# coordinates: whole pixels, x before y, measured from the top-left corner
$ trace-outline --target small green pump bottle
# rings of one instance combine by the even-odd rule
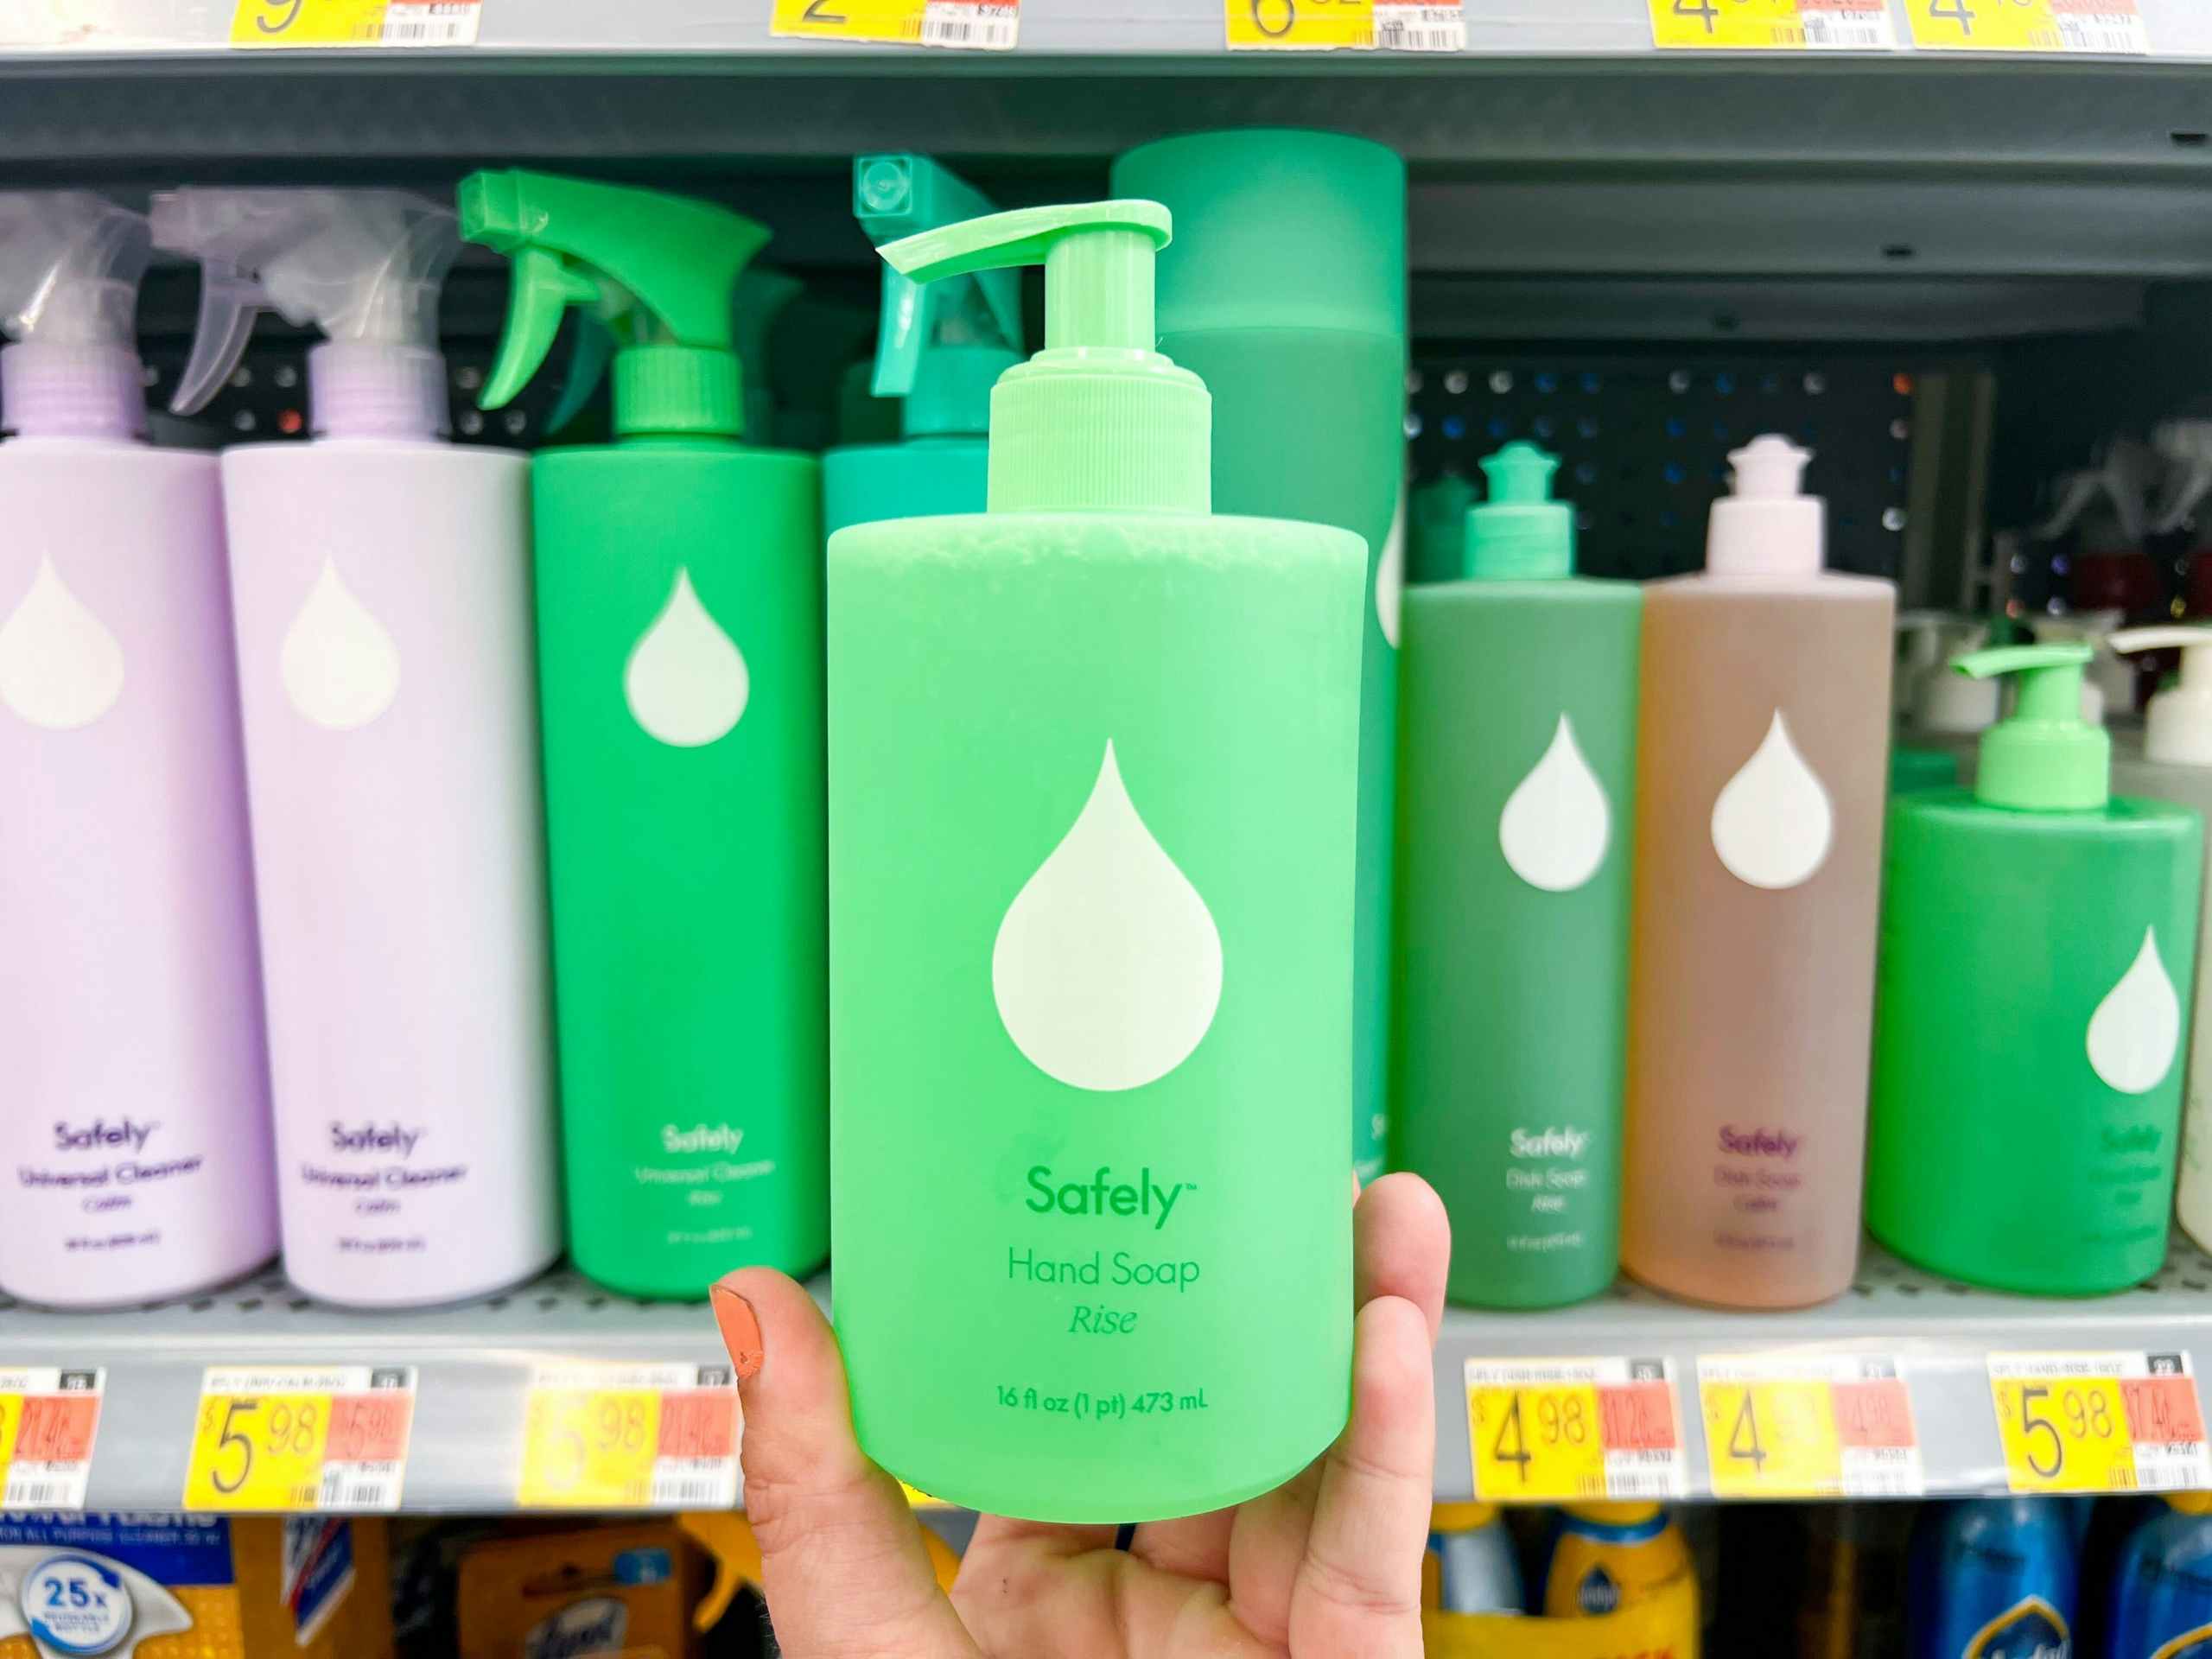
[[[748,1263],[807,1272],[827,1255],[823,676],[817,464],[811,456],[742,447],[741,369],[732,346],[732,290],[766,231],[718,207],[630,188],[512,170],[472,175],[459,192],[463,234],[508,254],[515,264],[507,332],[482,399],[491,408],[512,399],[543,361],[568,305],[588,306],[612,334],[616,443],[541,452],[533,461],[534,543],[565,1164],[573,1256],[590,1276],[634,1295],[702,1297],[717,1274]]]
[[[1621,1119],[1626,1027],[1630,861],[1642,595],[1635,583],[1573,577],[1573,509],[1548,498],[1557,458],[1518,442],[1483,461],[1491,499],[1467,513],[1467,579],[1408,589],[1401,680],[1395,1080],[1395,1165],[1423,1173],[1444,1198],[1452,1223],[1450,1299],[1475,1306],[1538,1308],[1574,1301],[1604,1290],[1618,1271]]]
[[[2021,674],[2016,711],[1983,735],[1974,786],[1900,797],[1891,810],[1877,995],[1866,1206],[1870,1230],[1898,1255],[1938,1273],[2001,1289],[2063,1296],[2107,1293],[2145,1278],[2164,1262],[2175,1179],[2183,1080],[2183,1008],[2189,1006],[2198,916],[2202,823],[2195,810],[2109,795],[2109,738],[2080,719],[2081,680],[2091,649],[2074,644],[1984,650],[1953,664],[1974,677]]]
[[[891,244],[884,258],[921,282],[1042,262],[1046,272],[1046,348],[1001,376],[992,397],[988,512],[855,524],[828,544],[835,1306],[860,1440],[878,1463],[958,1505],[1058,1522],[1137,1520],[1213,1510],[1279,1485],[1322,1450],[1344,1426],[1351,1373],[1351,979],[1364,551],[1355,533],[1323,525],[1210,515],[1210,398],[1200,378],[1154,351],[1153,260],[1170,219],[1156,202],[1122,200],[1004,213]]]

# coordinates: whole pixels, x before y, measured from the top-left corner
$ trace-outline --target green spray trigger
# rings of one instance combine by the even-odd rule
[[[2084,643],[1996,647],[1959,657],[1951,664],[1954,671],[1978,679],[2011,673],[2020,676],[2014,709],[1982,734],[1974,792],[1986,804],[2030,810],[2078,810],[2101,808],[2109,799],[2110,740],[2103,729],[2082,720],[2082,676],[2094,652]]]
[[[1019,280],[1012,270],[986,270],[966,281],[925,284],[894,270],[883,277],[872,394],[910,400],[902,417],[908,435],[942,433],[980,434],[987,429],[989,390],[999,374],[1020,359],[1021,332]],[[887,153],[855,158],[853,211],[873,241],[887,242],[992,214],[992,204],[971,186],[925,156]]]
[[[606,328],[613,350],[616,429],[620,434],[739,434],[744,429],[740,369],[734,345],[732,299],[743,268],[770,238],[766,228],[718,206],[649,191],[513,168],[475,173],[463,181],[457,198],[463,236],[509,255],[514,263],[507,330],[480,401],[488,409],[508,403],[541,369],[568,307],[578,306]],[[597,351],[588,324],[580,338],[578,369],[562,402],[579,401],[588,393]]]

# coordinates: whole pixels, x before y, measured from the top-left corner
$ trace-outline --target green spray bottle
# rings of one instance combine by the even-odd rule
[[[541,365],[568,305],[588,307],[612,335],[615,443],[540,452],[532,463],[535,560],[564,1146],[572,1254],[586,1274],[632,1294],[696,1298],[733,1266],[759,1263],[804,1273],[827,1255],[823,683],[817,461],[742,445],[742,375],[732,340],[732,291],[766,231],[722,208],[651,192],[516,170],[471,175],[458,196],[463,233],[514,261],[507,331],[482,398],[492,408],[512,398]]]
[[[1060,1522],[1146,1519],[1216,1510],[1279,1485],[1323,1449],[1344,1423],[1351,1365],[1350,1150],[1347,1141],[1363,548],[1342,529],[1209,513],[1210,399],[1199,378],[1154,350],[1153,259],[1170,226],[1157,203],[1124,200],[1004,213],[892,244],[884,258],[922,282],[1040,262],[1046,267],[1046,348],[1001,377],[993,394],[988,512],[852,525],[828,544],[835,1309],[861,1445],[906,1482],[964,1507]]]
[[[1548,495],[1557,458],[1518,442],[1483,461],[1491,498],[1466,514],[1467,579],[1408,588],[1400,704],[1398,910],[1395,919],[1395,1165],[1422,1173],[1443,1197],[1453,1226],[1448,1292],[1455,1302],[1499,1307],[1548,1307],[1597,1294],[1618,1269],[1621,1118],[1626,1027],[1630,861],[1642,599],[1635,583],[1573,577],[1574,510]]]
[[[2019,674],[2016,709],[1982,736],[1974,786],[1901,796],[1890,810],[1878,977],[1866,1205],[1870,1230],[1897,1254],[1929,1269],[1975,1284],[2039,1294],[2095,1294],[2120,1289],[2153,1273],[2165,1258],[2183,1087],[2183,1007],[2189,1006],[2198,916],[2202,821],[2194,810],[2109,794],[2109,738],[2081,719],[2081,684],[2090,647],[2072,644],[1984,650],[1953,664],[1974,677]]]
[[[903,442],[842,446],[823,454],[823,518],[826,535],[855,523],[985,510],[990,391],[1000,374],[1020,361],[1021,318],[1017,272],[999,270],[925,285],[888,267],[884,272],[872,391],[875,397],[899,400]],[[894,154],[856,157],[854,174],[854,212],[873,240],[880,244],[988,215],[995,209],[974,188],[925,156]]]

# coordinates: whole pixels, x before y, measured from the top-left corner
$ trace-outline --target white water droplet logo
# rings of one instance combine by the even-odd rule
[[[1712,812],[1710,829],[1713,847],[1723,865],[1741,881],[1761,889],[1779,890],[1793,887],[1809,879],[1823,864],[1833,842],[1834,816],[1828,792],[1789,737],[1782,712],[1777,709],[1760,747],[1719,792]]]
[[[1399,645],[1404,575],[1404,554],[1408,512],[1406,489],[1402,479],[1394,518],[1377,562],[1375,596],[1379,626],[1389,645],[1395,649]]]
[[[331,559],[326,558],[317,580],[284,635],[280,649],[280,676],[292,706],[302,718],[327,729],[344,731],[362,728],[383,714],[395,700],[400,682],[401,661],[393,637],[345,584]]]
[[[63,583],[48,555],[42,555],[30,587],[0,628],[0,702],[28,723],[50,730],[79,729],[97,721],[114,706],[123,689],[125,668],[121,645],[105,626]]]
[[[2178,996],[2158,954],[2154,928],[2149,928],[2132,965],[2099,1004],[2087,1027],[2087,1052],[2094,1071],[2108,1086],[2124,1094],[2140,1095],[2156,1087],[2168,1076],[2179,1047],[2181,1020]]]
[[[1579,748],[1569,717],[1562,712],[1545,753],[1513,791],[1501,815],[1498,831],[1501,850],[1509,865],[1527,884],[1547,892],[1568,892],[1585,885],[1602,865],[1610,840],[1610,808],[1602,785]]]
[[[740,649],[701,603],[685,568],[679,568],[666,605],[631,652],[625,671],[625,694],[632,715],[646,734],[671,747],[695,747],[714,743],[733,729],[744,713],[749,696],[749,671]]]
[[[1110,740],[1090,795],[1069,831],[1016,895],[998,930],[992,960],[993,990],[1002,1023],[1018,1048],[1043,1071],[1071,1087],[1096,1091],[1125,1091],[1164,1077],[1190,1056],[1211,1029],[1223,988],[1223,949],[1220,936],[1204,899],[1147,830],[1128,798]]]

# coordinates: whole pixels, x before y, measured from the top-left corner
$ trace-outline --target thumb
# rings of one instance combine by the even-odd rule
[[[897,1482],[865,1457],[852,1427],[845,1374],[832,1330],[810,1295],[791,1278],[769,1269],[747,1268],[714,1286],[714,1312],[738,1376],[744,1420],[741,1446],[745,1508],[763,1554],[764,1588],[777,1636],[788,1659],[976,1659],[976,1650],[941,1591],[917,1523]]]

